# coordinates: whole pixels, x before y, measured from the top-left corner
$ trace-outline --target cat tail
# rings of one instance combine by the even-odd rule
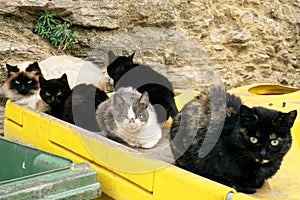
[[[170,98],[169,102],[168,100],[169,104],[168,109],[167,111],[168,115],[172,117],[173,119],[178,113],[179,112],[175,102],[174,98]]]
[[[169,94],[165,97],[167,98],[166,105],[164,106],[166,110],[167,114],[167,115],[172,117],[173,120],[174,118],[178,113],[179,112],[175,102],[174,95],[173,91],[169,90],[168,91]]]

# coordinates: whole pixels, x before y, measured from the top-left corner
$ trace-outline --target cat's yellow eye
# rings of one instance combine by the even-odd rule
[[[250,142],[254,144],[256,144],[258,141],[258,139],[254,137],[250,137]]]
[[[277,146],[279,144],[279,140],[275,139],[273,140],[271,140],[271,145],[273,146]]]
[[[46,92],[46,95],[48,96],[52,95],[48,92]]]
[[[62,94],[62,92],[60,90],[57,94],[57,96],[61,96]]]

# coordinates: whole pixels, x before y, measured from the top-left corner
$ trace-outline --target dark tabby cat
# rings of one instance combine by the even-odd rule
[[[88,130],[96,132],[100,131],[96,118],[96,110],[99,104],[103,102],[108,99],[107,94],[103,91],[91,84],[82,84],[75,86],[72,90],[72,95],[70,95],[66,101],[63,112],[62,119],[77,126],[84,128]]]
[[[155,106],[154,107],[157,114],[158,120],[160,122],[167,120],[169,116],[174,117],[178,112],[174,99],[174,94],[172,85],[167,78],[160,74],[155,71],[149,67],[133,63],[133,59],[134,53],[129,56],[122,56],[116,57],[112,51],[108,51],[109,59],[109,65],[107,68],[108,75],[114,80],[114,85],[116,90],[121,87],[126,87],[131,86],[136,89],[141,93],[148,91],[150,103]]]
[[[171,129],[171,147],[175,158],[177,158],[176,165],[182,168],[234,188],[239,192],[250,193],[256,192],[255,188],[260,188],[266,179],[271,178],[279,169],[283,158],[290,148],[292,141],[290,130],[293,124],[297,114],[296,110],[286,113],[261,107],[256,107],[250,108],[242,104],[240,99],[234,95],[226,94],[227,103],[225,123],[220,136],[210,152],[204,156],[200,156],[200,148],[203,143],[205,137],[211,137],[207,135],[210,120],[220,120],[220,117],[211,115],[212,103],[208,92],[206,91],[184,106],[182,110],[174,119]],[[213,94],[217,96],[222,93],[217,89]],[[220,109],[221,105],[213,105]],[[216,104],[222,104],[218,100]],[[190,140],[190,144],[186,142]]]
[[[50,108],[46,113],[51,115],[57,118],[62,119],[62,116],[65,102],[70,95],[71,94],[71,90],[68,83],[67,76],[66,74],[62,74],[61,78],[46,80],[45,78],[41,77],[39,79],[41,89],[40,90],[40,95],[43,101],[48,104]]]

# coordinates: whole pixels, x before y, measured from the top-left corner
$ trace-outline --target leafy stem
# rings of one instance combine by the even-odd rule
[[[70,24],[67,24],[67,22],[62,22],[61,20],[55,19],[55,14],[53,14],[47,11],[43,11],[37,21],[37,23],[34,27],[34,33],[36,33],[45,39],[49,39],[51,44],[58,48],[58,49],[65,50],[71,48],[77,43],[78,43],[78,34],[74,31],[73,34],[69,28]]]

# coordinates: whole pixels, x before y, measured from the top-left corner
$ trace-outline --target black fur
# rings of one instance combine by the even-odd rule
[[[119,87],[124,87],[131,86],[137,89],[141,93],[147,91],[149,95],[150,102],[154,107],[157,114],[158,120],[160,122],[167,120],[169,116],[174,117],[178,112],[174,99],[174,94],[172,85],[167,78],[150,68],[150,67],[133,63],[133,59],[134,53],[129,56],[122,56],[116,57],[112,51],[109,51],[108,56],[109,54],[110,63],[107,69],[108,74],[114,81],[114,86],[116,91]]]
[[[20,71],[20,70],[17,66],[13,66],[8,64],[6,64],[7,72],[8,72],[7,76],[8,78],[13,74],[11,73],[16,73]]]
[[[40,83],[41,87],[40,94],[41,98],[51,107],[46,113],[60,119],[91,131],[100,131],[96,120],[95,114],[97,106],[108,98],[107,94],[91,84],[88,85],[84,84],[77,85],[71,90],[69,86],[66,73],[61,78],[55,79],[45,80],[42,76],[40,79]]]
[[[250,108],[242,104],[240,99],[234,95],[226,94],[226,116],[224,125],[220,136],[210,152],[205,157],[200,157],[199,151],[205,137],[209,137],[207,134],[210,120],[219,120],[221,119],[218,113],[211,113],[212,104],[208,91],[201,93],[199,96],[184,106],[181,112],[174,118],[170,133],[171,137],[170,143],[175,158],[177,158],[176,165],[182,168],[234,188],[239,192],[250,193],[254,193],[256,188],[260,188],[266,179],[271,178],[279,169],[283,158],[290,148],[292,140],[290,131],[297,114],[296,110],[286,113],[260,107]],[[216,107],[221,108],[221,102],[216,101]]]
[[[39,78],[40,85],[41,89],[40,91],[40,95],[43,101],[47,103],[50,107],[50,110],[46,111],[46,113],[60,119],[62,118],[63,111],[65,102],[72,92],[68,83],[67,76],[66,74],[63,74],[61,78],[55,79],[46,80],[42,77]]]
[[[29,66],[24,70],[27,72],[35,72],[36,75],[42,75],[41,70],[39,66],[38,62],[33,62],[35,63],[29,64]]]
[[[91,131],[96,131],[94,132],[100,131],[96,118],[95,112],[99,104],[103,102],[108,98],[107,94],[91,84],[87,85],[85,84],[81,84],[76,86],[72,90],[72,95],[69,96],[65,103],[62,119],[77,126],[84,128]]]

